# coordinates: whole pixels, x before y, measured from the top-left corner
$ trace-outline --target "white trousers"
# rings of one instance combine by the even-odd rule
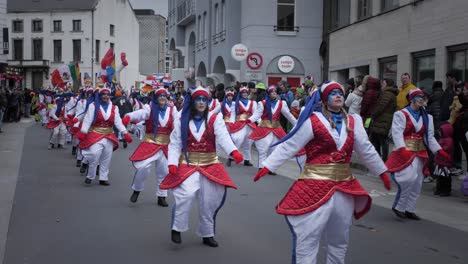
[[[251,160],[251,148],[254,141],[253,140],[248,138],[251,133],[252,133],[253,129],[247,125],[245,125],[242,129],[237,132],[231,134],[231,137],[233,142],[238,149],[241,150],[244,157],[244,160]]]
[[[140,191],[140,192],[144,190],[144,184],[145,180],[150,173],[150,169],[153,164],[155,164],[156,184],[156,196],[161,197],[167,197],[167,190],[160,190],[159,187],[161,183],[164,179],[168,173],[168,164],[167,159],[162,150],[159,150],[156,154],[146,160],[135,162],[133,164],[137,171],[136,172],[133,180],[132,187],[133,191]]]
[[[397,183],[398,190],[393,206],[393,208],[403,212],[407,211],[414,213],[416,209],[416,203],[421,191],[424,175],[423,173],[424,161],[422,158],[416,157],[410,165],[399,172],[395,172],[392,176],[393,180]]]
[[[67,131],[65,124],[62,121],[62,123],[53,129],[51,134],[50,143],[53,144],[59,144],[63,146],[65,142],[65,138]]]
[[[223,205],[226,197],[226,187],[222,185],[213,182],[198,172],[196,172],[190,176],[181,184],[173,189],[173,194],[175,199],[175,203],[172,212],[172,230],[183,232],[188,230],[190,226],[188,226],[191,207],[194,200],[198,198],[199,225],[198,228],[197,235],[201,237],[211,237],[215,235],[215,222],[217,213]]]
[[[145,135],[145,128],[144,121],[140,122],[135,125],[135,135],[141,140],[139,141],[143,140],[143,139]]]
[[[259,161],[258,168],[263,168],[263,163],[266,159],[272,152],[275,148],[276,147],[272,148],[270,146],[275,143],[279,140],[273,133],[269,133],[267,136],[261,139],[255,141],[255,143],[258,153],[259,156],[258,161]]]
[[[43,109],[39,111],[38,112],[38,113],[40,117],[42,124],[47,124],[49,121],[47,115],[47,109]]]
[[[325,236],[324,243],[326,243],[327,257],[326,264],[340,264],[344,263],[349,241],[349,231],[352,221],[354,206],[354,196],[337,191],[333,195],[326,203],[314,211],[303,215],[293,216],[286,216],[286,220],[290,228],[293,235],[293,243],[292,264],[313,264],[317,263],[317,255],[322,234]]]
[[[88,162],[89,167],[88,168],[87,178],[91,179],[95,179],[97,166],[100,165],[99,169],[99,180],[107,181],[108,179],[109,170],[112,157],[113,149],[113,142],[107,138],[103,138],[103,139],[94,144],[88,148],[81,151],[84,157]]]
[[[77,148],[76,160],[78,160],[82,161],[83,159],[82,150],[79,148]],[[79,145],[80,141],[78,138],[74,137],[73,138],[73,146],[76,147]]]

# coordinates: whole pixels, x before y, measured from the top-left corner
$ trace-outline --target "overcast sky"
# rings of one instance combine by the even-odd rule
[[[168,8],[168,0],[130,0],[131,3],[134,9],[154,9],[156,14],[160,14],[167,18]]]

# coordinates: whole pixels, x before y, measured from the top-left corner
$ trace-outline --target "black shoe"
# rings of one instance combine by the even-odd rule
[[[177,231],[173,230],[171,232],[171,239],[174,243],[179,244],[183,243],[182,242],[181,237],[181,233]]]
[[[100,180],[99,183],[99,185],[108,186],[111,184],[109,182],[104,180]]]
[[[278,175],[275,173],[270,171],[268,174],[271,175]]]
[[[88,178],[86,178],[84,182],[86,183],[84,184],[91,184],[92,180]]]
[[[77,147],[72,147],[72,154],[73,156],[76,155],[77,151]]]
[[[394,212],[397,217],[402,218],[406,218],[406,214],[394,208],[392,208],[393,213]]]
[[[54,148],[54,144],[49,144],[48,149],[49,150]]]
[[[96,169],[96,176],[100,176],[99,175],[100,166],[98,165]]]
[[[244,160],[244,166],[253,166],[253,164],[249,162],[251,161],[248,160]]]
[[[76,163],[76,167],[81,167],[81,160],[77,160]]]
[[[227,166],[230,167],[231,167],[232,161],[232,159],[228,158],[227,162]]]
[[[413,213],[406,211],[405,210],[405,215],[408,219],[417,220],[421,220],[421,218],[414,213]]]
[[[211,247],[218,247],[218,243],[214,239],[214,237],[203,237],[203,244],[207,245]]]
[[[168,207],[168,203],[166,201],[166,197],[158,197],[157,204],[162,207]]]
[[[83,162],[80,169],[80,173],[86,173],[86,172],[88,168],[88,164],[84,163]]]
[[[132,203],[136,203],[138,199],[140,192],[141,191],[133,191],[132,196],[131,194],[130,200]]]
[[[64,149],[63,145],[59,144],[58,145],[58,149]]]
[[[123,147],[124,149],[127,148],[128,144],[126,141],[123,141]]]

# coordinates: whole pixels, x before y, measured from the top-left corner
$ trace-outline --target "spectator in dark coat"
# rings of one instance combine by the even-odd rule
[[[360,114],[364,122],[366,122],[366,119],[371,117],[375,107],[380,93],[381,87],[380,80],[367,75],[368,76],[365,76],[362,82],[362,88],[364,92],[363,99],[361,103],[361,109]]]
[[[8,101],[6,91],[6,89],[2,87],[0,87],[0,133],[2,133],[3,119],[4,115],[8,105]]]
[[[31,90],[27,89],[26,88],[23,94],[23,101],[24,99],[23,105],[24,109],[23,111],[23,115],[25,118],[29,118],[31,111],[31,105],[32,99]]]
[[[435,130],[439,129],[440,126],[442,122],[441,115],[441,102],[443,94],[442,82],[440,81],[434,81],[431,94],[427,95],[429,100],[427,108],[427,112],[433,116],[434,128]]]
[[[121,90],[117,90],[115,93],[115,97],[112,101],[112,104],[118,106],[119,110],[119,113],[122,119],[127,113],[133,112],[132,111],[132,107],[130,102],[125,95],[123,95]]]
[[[387,160],[388,152],[389,152],[388,145],[388,138],[389,132],[391,128],[394,113],[397,110],[396,97],[398,93],[398,89],[394,86],[394,82],[390,79],[383,79],[382,82],[382,92],[378,99],[374,109],[371,116],[372,120],[370,128],[370,140],[381,157],[385,161]]]
[[[447,89],[443,92],[443,96],[442,96],[440,105],[441,109],[441,114],[440,119],[443,121],[447,121],[450,117],[450,106],[452,105],[453,99],[455,96],[455,89],[458,83],[458,81],[456,75],[452,72],[447,72],[446,75],[447,80],[448,84]]]

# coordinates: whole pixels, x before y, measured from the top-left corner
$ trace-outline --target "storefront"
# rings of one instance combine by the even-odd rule
[[[6,66],[5,68],[4,66],[4,70],[0,75],[0,82],[2,86],[10,88],[23,87],[24,87],[24,82],[23,84],[24,77],[24,73],[23,69],[19,68]]]
[[[271,60],[266,69],[267,81],[267,85],[277,85],[279,81],[284,80],[288,82],[292,87],[300,87],[303,81],[304,81],[305,73],[304,67],[300,60],[293,56],[287,55],[283,55],[275,57]]]

